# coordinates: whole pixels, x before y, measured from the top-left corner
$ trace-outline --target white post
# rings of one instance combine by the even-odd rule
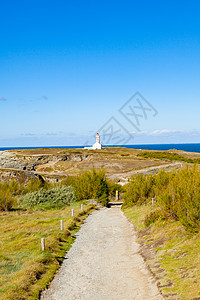
[[[60,229],[63,230],[63,220],[60,220]]]
[[[45,249],[45,238],[41,238],[41,250],[44,251]]]
[[[154,198],[152,198],[152,206],[154,203]]]
[[[91,199],[90,204],[93,204],[93,200],[92,201]]]
[[[83,204],[81,204],[81,211],[83,211]]]
[[[71,211],[71,215],[73,218],[74,214],[74,209],[72,209]]]

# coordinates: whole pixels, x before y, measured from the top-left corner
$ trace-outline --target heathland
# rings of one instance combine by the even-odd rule
[[[86,170],[97,169],[105,169],[107,177],[119,181],[127,182],[128,179],[139,170],[142,172],[155,172],[158,166],[163,166],[170,169],[176,167],[185,162],[184,159],[200,159],[200,154],[173,150],[162,152],[164,151],[149,151],[118,147],[112,147],[94,151],[92,150],[74,149],[46,149],[48,148],[40,149],[13,150],[0,152],[0,179],[6,180],[6,177],[15,178],[22,183],[28,181],[31,177],[36,178],[40,175],[48,182],[54,182],[62,180],[67,175],[73,175],[81,173]],[[152,153],[156,155],[160,153],[165,156],[152,156]],[[174,166],[170,167],[172,163]]]
[[[70,246],[74,239],[74,235],[83,220],[94,207],[87,205],[89,199],[94,199],[104,206],[108,206],[109,201],[114,200],[117,189],[123,202],[122,210],[134,225],[138,232],[138,239],[141,245],[141,252],[149,267],[157,280],[159,289],[163,296],[169,299],[198,299],[200,295],[199,291],[200,281],[200,238],[199,234],[200,224],[200,173],[199,169],[200,153],[192,153],[174,150],[164,151],[153,151],[123,148],[106,148],[100,151],[95,151],[79,149],[51,149],[17,150],[0,152],[0,225],[1,229],[0,268],[1,275],[0,288],[0,299],[38,299],[40,291],[45,288],[62,261],[65,252]],[[47,246],[45,251],[41,251],[40,242],[42,237],[46,238]],[[64,220],[64,230],[60,230],[60,220]],[[75,209],[75,216],[71,217],[71,208]],[[81,204],[84,204],[85,211],[81,211]]]

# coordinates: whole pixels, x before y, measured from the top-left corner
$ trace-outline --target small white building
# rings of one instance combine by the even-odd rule
[[[102,149],[102,144],[100,142],[100,137],[98,132],[96,135],[96,141],[93,145],[92,147],[84,147],[84,149],[93,150],[98,150]]]

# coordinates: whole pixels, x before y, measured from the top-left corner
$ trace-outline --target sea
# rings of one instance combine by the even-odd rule
[[[173,149],[185,151],[190,152],[199,152],[200,154],[200,143],[184,143],[182,144],[145,144],[137,145],[139,144],[131,145],[103,145],[103,147],[122,147],[139,149],[156,150],[168,150]],[[77,149],[75,148],[80,149],[84,147],[82,146],[39,146],[37,147],[0,147],[0,151],[10,150],[27,149],[33,149],[50,148],[54,148],[73,149],[71,148]]]

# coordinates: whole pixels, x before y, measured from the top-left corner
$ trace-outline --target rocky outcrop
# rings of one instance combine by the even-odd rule
[[[0,168],[12,169],[27,170],[31,171],[34,170],[36,165],[41,164],[48,162],[48,157],[38,156],[24,156],[18,155],[14,153],[5,151],[5,152],[0,153]]]
[[[73,153],[62,155],[43,154],[29,155],[24,155],[13,152],[3,151],[4,152],[0,152],[0,168],[9,169],[15,169],[31,171],[35,171],[36,166],[46,164],[50,162],[67,161],[65,160],[74,161],[81,161],[86,159],[87,158],[87,154],[79,153]]]
[[[31,178],[36,179],[42,177],[38,175],[33,173],[34,172],[20,170],[4,169],[0,169],[0,181],[5,181],[9,182],[13,179],[19,182],[20,183],[27,184],[28,182]]]

